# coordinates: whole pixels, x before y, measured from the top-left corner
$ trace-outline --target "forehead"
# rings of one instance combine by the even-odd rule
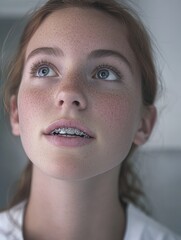
[[[27,48],[26,55],[31,51],[36,48],[44,46],[45,47],[57,45],[64,51],[67,53],[81,52],[83,55],[90,51],[94,49],[109,49],[118,51],[119,50],[126,55],[127,55],[133,62],[135,58],[127,40],[127,30],[125,26],[114,17],[108,14],[95,9],[90,9],[74,7],[62,9],[54,12],[46,18],[36,31],[30,40]]]

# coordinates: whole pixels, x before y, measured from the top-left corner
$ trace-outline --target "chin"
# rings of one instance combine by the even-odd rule
[[[40,158],[39,161],[32,161],[38,172],[42,175],[43,172],[44,177],[49,176],[49,177],[61,180],[72,180],[77,181],[92,177],[85,167],[85,163],[83,160],[70,157],[71,156],[62,156],[58,158],[45,159],[44,157],[42,160]]]
[[[94,158],[90,157],[85,154],[65,152],[64,153],[60,152],[55,153],[46,151],[46,154],[41,154],[43,155],[37,153],[33,155],[35,156],[29,156],[30,159],[34,159],[32,161],[34,165],[38,170],[38,171],[41,175],[43,173],[44,177],[48,176],[55,179],[70,181],[76,181],[87,180],[101,175],[107,173],[111,170],[120,165],[120,161],[119,158],[115,161],[101,161],[99,160],[103,158],[99,156],[94,156]],[[36,156],[41,156],[39,159],[36,158]]]

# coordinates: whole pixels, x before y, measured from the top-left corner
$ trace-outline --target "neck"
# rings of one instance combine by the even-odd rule
[[[93,240],[91,239],[107,240],[114,239],[112,240],[122,239],[124,228],[124,212],[118,198],[118,179],[120,166],[105,173],[87,180],[77,181],[67,181],[54,179],[46,175],[36,168],[34,166],[33,174],[33,178],[30,198],[27,207],[25,214],[24,225],[25,239],[50,239],[54,240],[58,239],[75,240]]]

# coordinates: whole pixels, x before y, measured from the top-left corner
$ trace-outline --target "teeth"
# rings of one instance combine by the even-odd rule
[[[74,128],[57,128],[59,129],[54,129],[51,133],[51,135],[60,135],[68,137],[74,137],[78,136],[88,138],[89,138],[91,137],[84,132],[78,129]]]

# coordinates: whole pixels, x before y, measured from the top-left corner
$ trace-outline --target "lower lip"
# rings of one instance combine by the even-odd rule
[[[83,146],[92,142],[94,138],[89,138],[73,137],[68,137],[49,135],[45,135],[46,139],[52,144],[58,147],[79,147]]]

